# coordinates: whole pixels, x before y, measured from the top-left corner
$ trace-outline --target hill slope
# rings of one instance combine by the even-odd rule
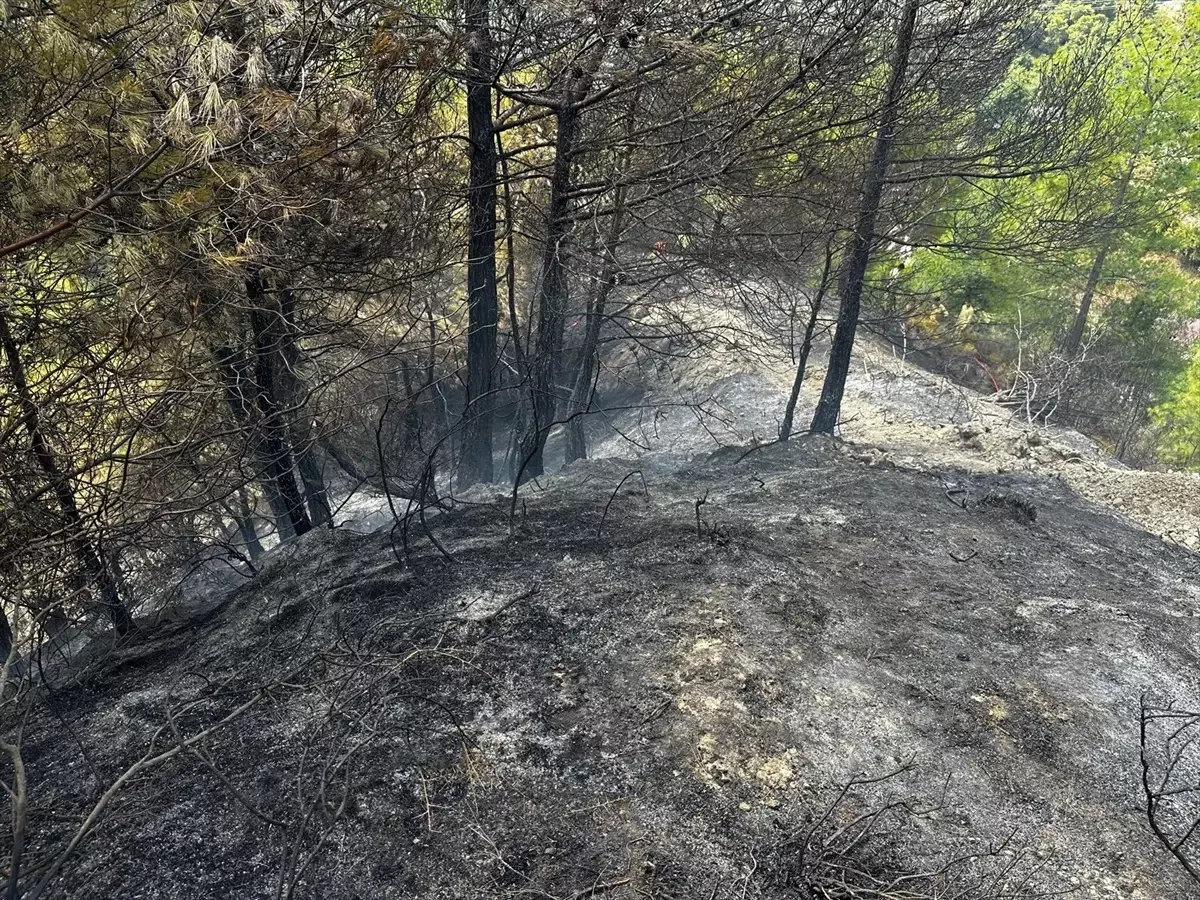
[[[315,534],[275,553],[267,570],[212,609],[164,621],[105,654],[75,684],[60,684],[25,729],[35,862],[53,857],[107,785],[155,744],[162,750],[233,715],[203,742],[131,778],[52,884],[54,896],[405,898],[530,897],[780,898],[804,896],[796,837],[830,800],[831,786],[861,771],[880,776],[915,758],[917,769],[860,792],[826,824],[891,797],[945,797],[930,816],[888,823],[881,841],[861,848],[861,867],[923,869],[952,853],[979,850],[1017,830],[1018,868],[1049,888],[1078,887],[1078,897],[1183,899],[1190,890],[1143,825],[1138,789],[1136,704],[1143,691],[1197,705],[1197,558],[1090,505],[1059,479],[902,468],[838,442],[807,439],[751,452],[727,450],[678,472],[612,459],[578,465],[524,493],[510,522],[507,498],[484,495],[431,523],[448,561],[418,528],[371,535]]]

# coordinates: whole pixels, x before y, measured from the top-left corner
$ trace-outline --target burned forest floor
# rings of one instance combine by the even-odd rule
[[[612,361],[613,385],[640,391],[649,408],[594,425],[597,456],[520,490],[474,489],[423,525],[314,533],[272,552],[259,575],[204,603],[165,608],[124,643],[97,641],[69,665],[52,662],[24,727],[22,749],[30,791],[25,885],[44,881],[46,898],[497,898],[723,900],[829,897],[1073,897],[1181,900],[1196,893],[1149,832],[1142,807],[1138,745],[1139,697],[1199,706],[1200,558],[1186,546],[1197,525],[1191,476],[1123,471],[1079,435],[1032,427],[882,353],[856,367],[842,440],[810,436],[768,445],[787,374],[708,362],[661,370],[652,388]],[[680,399],[701,395],[724,410],[705,422]],[[73,849],[70,838],[99,804],[94,829]]]

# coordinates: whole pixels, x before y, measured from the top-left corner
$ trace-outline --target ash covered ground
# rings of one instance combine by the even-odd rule
[[[416,898],[788,898],[820,895],[798,851],[814,822],[823,835],[893,801],[913,804],[883,820],[877,836],[852,850],[853,866],[882,877],[889,872],[935,872],[950,858],[984,853],[985,859],[953,868],[961,886],[982,883],[994,897],[1072,889],[1081,898],[1163,898],[1195,896],[1144,824],[1138,766],[1138,697],[1150,696],[1198,707],[1199,560],[1187,547],[1196,532],[1192,477],[1138,472],[1111,463],[1078,434],[1034,427],[949,384],[866,347],[851,387],[844,441],[802,436],[788,445],[757,446],[782,408],[786,369],[738,368],[728,358],[660,371],[658,384],[622,382],[620,360],[612,362],[613,388],[636,392],[649,409],[616,413],[594,435],[599,457],[527,486],[514,505],[504,489],[470,491],[428,523],[440,550],[418,524],[364,533],[316,533],[272,552],[266,567],[244,583],[165,609],[120,646],[98,640],[70,664],[51,663],[48,689],[24,729],[32,844],[26,856],[36,882],[111,785],[142,758],[151,761],[106,801],[98,825],[47,884],[46,896]],[[846,780],[901,774],[855,789],[827,819],[821,818]],[[699,398],[724,410],[706,420],[678,404]],[[360,502],[360,532],[379,524]]]

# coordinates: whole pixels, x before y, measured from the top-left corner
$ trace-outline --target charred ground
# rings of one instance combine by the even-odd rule
[[[109,785],[153,747],[165,751],[236,712],[231,721],[170,759],[135,774],[111,800],[100,823],[47,887],[56,897],[294,897],[794,897],[802,894],[793,838],[828,804],[833,786],[862,771],[879,776],[915,759],[916,769],[856,796],[839,814],[893,797],[926,797],[939,809],[894,828],[864,849],[864,866],[921,868],[1014,837],[1019,870],[1047,889],[1077,888],[1082,897],[1185,898],[1188,889],[1142,823],[1137,766],[1137,700],[1143,692],[1194,702],[1200,594],[1193,586],[1198,559],[1080,499],[1061,479],[902,469],[845,444],[811,439],[752,451],[728,449],[679,472],[611,459],[579,465],[523,493],[511,518],[508,497],[479,493],[429,523],[449,560],[416,528],[369,535],[315,534],[279,551],[259,576],[211,606],[174,610],[121,646],[92,648],[93,664],[47,664],[52,686],[24,729],[31,790],[32,867],[53,859]]]

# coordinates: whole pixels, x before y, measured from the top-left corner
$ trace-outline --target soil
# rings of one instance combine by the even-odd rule
[[[798,839],[856,773],[901,775],[856,790],[822,827],[893,800],[927,799],[855,852],[862,870],[933,871],[944,859],[1002,846],[993,859],[1029,885],[994,897],[1067,889],[1084,898],[1179,900],[1197,893],[1147,831],[1140,803],[1137,734],[1139,696],[1200,707],[1200,559],[1180,543],[1197,531],[1192,477],[1120,469],[1080,435],[1031,427],[978,398],[887,356],[873,344],[858,359],[841,441],[813,436],[771,445],[787,368],[739,364],[742,354],[676,361],[647,381],[632,360],[610,359],[609,396],[640,395],[651,407],[608,414],[625,439],[596,431],[597,456],[523,489],[514,506],[505,489],[475,489],[423,529],[314,533],[272,552],[259,576],[212,601],[169,609],[121,645],[96,641],[70,664],[46,660],[50,683],[24,728],[31,797],[27,881],[36,882],[110,784],[139,761],[217,725],[187,750],[135,773],[106,806],[96,829],[48,882],[45,897],[563,898],[806,898]]]

